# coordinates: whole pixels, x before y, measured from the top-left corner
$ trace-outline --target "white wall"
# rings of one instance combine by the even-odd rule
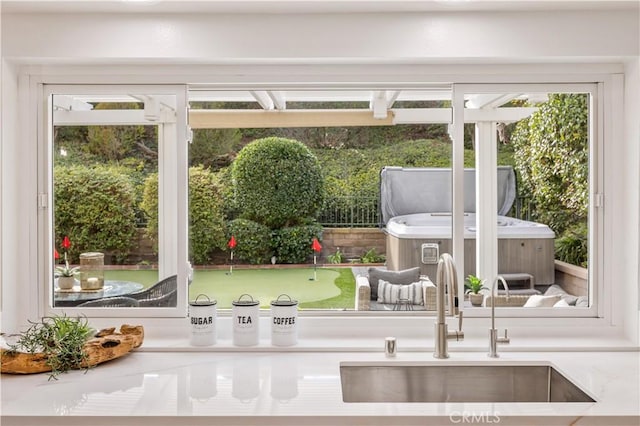
[[[614,194],[607,194],[606,204],[625,211],[608,210],[613,233],[611,248],[615,262],[609,267],[616,273],[604,284],[616,288],[613,310],[619,312],[617,322],[629,337],[638,343],[640,307],[638,295],[640,232],[638,228],[640,154],[638,149],[640,104],[638,13],[600,10],[596,11],[514,12],[312,15],[66,15],[2,15],[2,66],[2,254],[2,302],[4,326],[11,330],[34,306],[26,289],[36,273],[16,267],[35,254],[34,210],[36,173],[35,148],[27,126],[18,124],[27,113],[18,114],[18,107],[26,104],[28,73],[60,74],[59,64],[85,65],[109,63],[109,67],[73,68],[72,72],[91,82],[100,72],[125,80],[131,75],[147,77],[149,83],[166,82],[199,83],[216,81],[265,82],[317,80],[320,74],[330,80],[373,81],[393,78],[399,80],[497,82],[509,74],[513,80],[526,81],[530,78],[560,80],[563,76],[590,75],[596,72],[625,72],[624,132],[608,153],[622,162],[616,180],[624,185]],[[227,64],[219,67],[195,67],[200,64]],[[13,68],[10,64],[32,64],[27,68]],[[184,77],[185,69],[198,71]],[[164,66],[144,67],[149,63]]]
[[[509,12],[310,15],[180,15],[173,16],[141,14],[131,15],[102,14],[98,15],[5,15],[3,30],[4,56],[12,58],[22,58],[36,62],[65,60],[76,62],[119,60],[133,61],[164,60],[201,63],[249,61],[355,62],[367,60],[399,62],[445,60],[449,62],[464,60],[488,61],[501,60],[529,62],[540,58],[548,61],[595,58],[599,60],[637,54],[639,39],[629,36],[629,30],[638,27],[637,17],[625,10],[600,11]]]
[[[625,127],[624,132],[627,150],[626,164],[622,167],[630,186],[626,192],[629,198],[625,211],[629,216],[624,222],[630,227],[628,234],[636,236],[640,233],[640,121],[640,58],[627,61],[625,69]],[[625,318],[626,333],[629,338],[635,338],[635,342],[640,342],[640,260],[639,240],[624,237],[620,240],[625,246],[626,255],[621,265],[625,270],[622,279],[626,279],[624,289],[621,293],[626,297],[624,310],[627,314]]]
[[[18,151],[19,147],[17,132],[18,115],[17,110],[18,83],[15,68],[2,59],[0,63],[2,78],[2,85],[0,110],[2,114],[0,133],[1,140],[0,147],[0,158],[2,162],[0,166],[1,176],[0,181],[2,185],[0,190],[1,197],[0,226],[2,260],[0,260],[0,281],[2,293],[2,307],[0,311],[6,311],[6,306],[17,306],[17,293],[20,283],[18,268],[11,268],[10,265],[19,265],[19,254],[28,252],[24,246],[19,234],[20,228],[18,219],[19,209],[15,208],[19,203],[19,182],[17,175],[18,168],[9,166],[19,155]],[[2,328],[12,330],[15,326],[15,317],[10,315],[2,315]]]

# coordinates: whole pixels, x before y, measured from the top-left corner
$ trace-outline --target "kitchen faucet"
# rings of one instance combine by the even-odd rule
[[[434,358],[449,358],[448,352],[447,341],[449,339],[463,340],[464,336],[462,329],[462,322],[463,314],[461,310],[459,316],[458,330],[448,332],[445,320],[445,286],[447,287],[449,311],[449,316],[454,317],[457,311],[457,275],[455,265],[452,256],[447,253],[443,253],[440,257],[437,265],[436,282],[436,300],[437,320],[435,324],[435,339]]]
[[[491,290],[491,327],[489,331],[490,340],[489,345],[489,352],[488,356],[494,358],[500,357],[497,353],[497,343],[509,343],[506,328],[505,331],[505,337],[500,339],[497,335],[497,330],[495,327],[495,311],[496,289],[498,282],[502,282],[506,292],[506,297],[508,301],[509,295],[509,289],[506,281],[503,276],[499,275],[495,278]]]

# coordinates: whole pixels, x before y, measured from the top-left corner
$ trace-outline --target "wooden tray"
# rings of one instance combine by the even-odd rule
[[[144,338],[143,326],[133,326],[125,324],[121,326],[119,333],[115,331],[115,327],[101,330],[92,338],[85,343],[85,349],[88,355],[87,361],[77,367],[80,368],[88,368],[125,355],[134,349],[141,346]],[[0,372],[12,374],[26,374],[39,373],[51,371],[51,367],[46,364],[47,358],[43,353],[28,354],[30,353],[12,352],[0,349]]]

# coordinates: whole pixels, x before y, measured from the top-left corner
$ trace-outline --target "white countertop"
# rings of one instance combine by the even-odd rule
[[[430,352],[403,352],[400,341],[397,358],[385,358],[383,352],[309,352],[279,351],[233,352],[229,351],[175,352],[136,351],[122,358],[86,371],[73,371],[49,382],[47,374],[23,376],[3,375],[1,385],[2,425],[125,425],[274,424],[421,424],[460,424],[464,415],[472,420],[505,424],[563,424],[570,425],[605,424],[640,424],[640,352],[501,352],[498,359],[487,358],[486,352],[457,352],[450,348],[450,359],[435,360]],[[345,362],[416,362],[432,364],[480,363],[549,363],[598,402],[590,403],[343,403],[342,398],[339,364]]]

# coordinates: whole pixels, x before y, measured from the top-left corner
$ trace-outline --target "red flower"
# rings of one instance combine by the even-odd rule
[[[64,266],[57,266],[54,273],[56,277],[72,277],[76,275],[79,271],[79,267],[72,268],[69,266],[68,255],[68,251],[71,246],[70,238],[66,235],[63,239],[62,246],[64,250]],[[54,259],[59,260],[61,256],[54,246]]]

